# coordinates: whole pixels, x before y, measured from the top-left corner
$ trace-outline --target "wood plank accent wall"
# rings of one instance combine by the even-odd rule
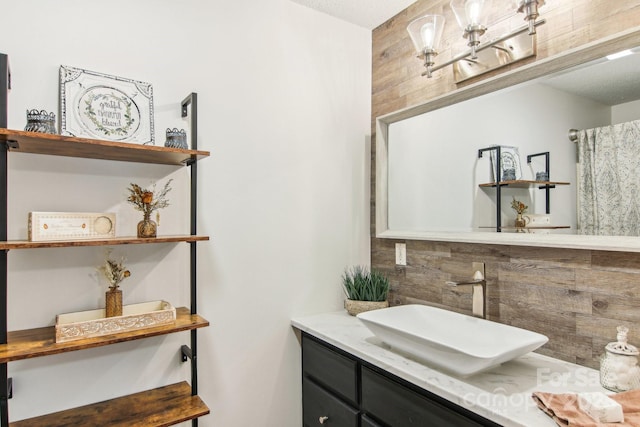
[[[486,262],[489,319],[539,332],[548,336],[551,340],[538,352],[597,369],[604,345],[615,338],[617,325],[626,325],[631,329],[630,342],[640,347],[640,253],[535,248],[515,246],[378,239],[371,237],[371,266],[388,274],[392,281],[391,304],[421,303],[439,306],[470,314],[471,306],[470,288],[449,288],[444,281],[467,279],[472,275],[471,262]],[[445,60],[465,49],[465,42],[448,6],[449,0],[420,0],[373,31],[372,132],[375,142],[375,117],[421,103],[458,88],[453,81],[451,66],[437,72],[431,80],[419,75],[424,69],[414,50],[405,28],[410,21],[426,13],[443,12],[447,21],[443,37],[440,58]],[[640,0],[548,0],[540,14],[548,23],[538,28],[538,57],[511,66],[517,67],[640,25]],[[375,150],[372,150],[371,223],[371,235],[375,237]],[[395,266],[395,242],[407,242],[407,266]],[[514,26],[514,19],[508,19],[487,38],[501,34]],[[504,68],[464,84],[505,72]],[[495,9],[490,21],[499,18],[502,11]],[[504,7],[505,2],[495,2],[497,6]]]

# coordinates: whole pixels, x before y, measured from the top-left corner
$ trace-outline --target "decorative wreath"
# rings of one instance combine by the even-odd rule
[[[111,136],[111,135],[122,136],[126,136],[135,121],[131,114],[131,109],[132,101],[125,96],[120,97],[112,93],[110,95],[102,94],[90,94],[88,98],[85,101],[86,106],[85,111],[89,118],[95,126],[97,130],[101,131],[104,135]],[[109,97],[114,98],[122,102],[126,105],[126,110],[124,114],[125,121],[125,125],[114,129],[109,129],[105,127],[98,121],[96,113],[92,106],[94,100],[100,101],[102,99],[108,99]]]

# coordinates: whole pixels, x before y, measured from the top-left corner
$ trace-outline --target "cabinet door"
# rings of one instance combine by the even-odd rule
[[[358,383],[358,362],[304,335],[303,334],[302,346],[303,370],[305,376],[310,377],[317,383],[321,384],[353,405],[357,407],[358,397],[357,399]]]
[[[359,411],[330,393],[308,378],[303,378],[303,427],[310,427],[325,426],[332,427],[358,427]]]
[[[363,367],[362,372],[362,402],[361,409],[390,427],[430,427],[439,426],[476,427],[484,425],[470,419],[439,403],[426,397],[371,370]]]
[[[377,423],[370,418],[366,415],[362,415],[361,420],[361,427],[383,427],[382,425]]]

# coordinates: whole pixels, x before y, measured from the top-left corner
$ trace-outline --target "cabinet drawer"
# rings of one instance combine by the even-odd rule
[[[362,410],[383,423],[391,427],[426,427],[441,426],[474,427],[483,425],[472,420],[437,402],[426,397],[371,370],[363,367],[362,372]]]
[[[318,383],[324,386],[337,394],[355,406],[357,406],[358,398],[357,390],[358,388],[358,362],[347,357],[317,342],[303,334],[302,343],[302,363],[304,375],[312,378]]]
[[[358,427],[358,423],[359,411],[328,392],[307,378],[303,378],[303,427],[310,427],[323,426],[332,427]]]

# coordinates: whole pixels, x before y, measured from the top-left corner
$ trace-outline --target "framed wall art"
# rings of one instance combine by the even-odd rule
[[[59,128],[62,135],[154,145],[154,131],[153,91],[152,84],[62,65],[60,69],[60,83]]]
[[[501,146],[500,147],[501,154],[500,171],[500,175],[499,177],[501,181],[514,180],[518,180],[522,179],[522,172],[518,147],[510,146]],[[497,151],[495,150],[490,151],[491,167],[491,174],[493,182],[497,181],[496,173]]]

